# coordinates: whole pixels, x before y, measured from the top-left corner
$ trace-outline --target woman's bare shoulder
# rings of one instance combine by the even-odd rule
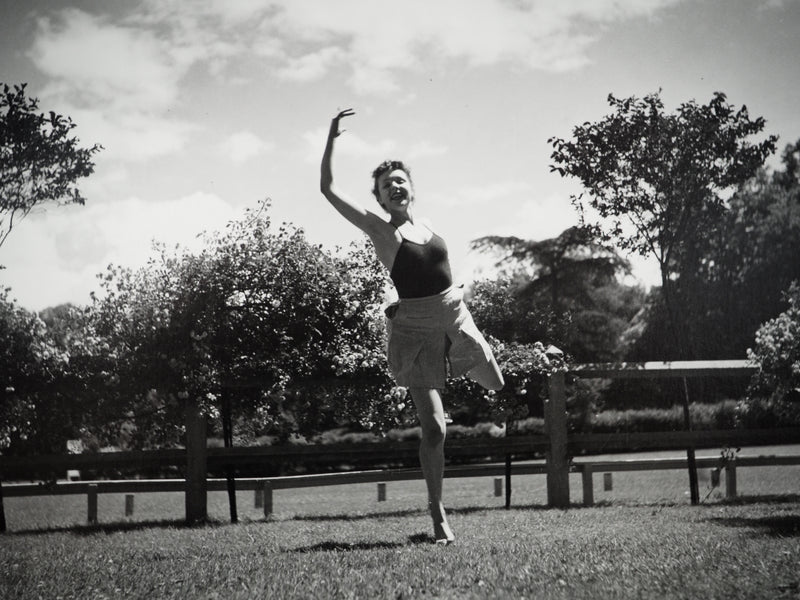
[[[371,225],[369,230],[365,230],[374,247],[379,260],[389,269],[391,269],[397,251],[402,242],[402,238],[397,229],[389,222],[377,215],[373,215],[376,220]]]

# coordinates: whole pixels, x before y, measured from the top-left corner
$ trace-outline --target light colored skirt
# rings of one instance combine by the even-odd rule
[[[476,326],[463,300],[463,288],[453,286],[439,294],[422,298],[402,299],[386,308],[388,337],[387,353],[389,368],[398,386],[444,389],[447,376],[460,377],[481,364],[491,362],[493,355],[490,347]]]

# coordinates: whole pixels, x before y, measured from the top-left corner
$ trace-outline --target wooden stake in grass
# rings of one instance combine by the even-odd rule
[[[265,519],[269,519],[273,511],[273,494],[272,485],[269,480],[265,480],[262,485],[263,509]]]
[[[88,484],[87,501],[87,522],[91,525],[97,524],[98,520],[97,516],[98,508],[98,488],[97,484]]]
[[[690,496],[692,505],[697,505],[700,503],[699,492],[699,487],[697,475],[695,448],[692,446],[687,449],[687,461],[690,484]],[[684,391],[683,406],[684,422],[687,432],[692,430],[689,406],[690,406],[690,399],[688,385],[686,377],[682,378]]]

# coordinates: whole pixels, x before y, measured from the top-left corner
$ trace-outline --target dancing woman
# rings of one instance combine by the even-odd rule
[[[367,234],[381,263],[387,268],[400,300],[387,308],[388,364],[398,386],[408,387],[417,412],[422,432],[419,456],[426,484],[436,544],[448,544],[455,541],[441,500],[444,462],[445,417],[440,392],[444,388],[447,375],[457,377],[465,374],[488,390],[500,390],[504,384],[503,377],[487,343],[476,327],[463,301],[462,288],[453,285],[445,241],[417,218],[414,188],[408,167],[402,161],[384,161],[373,173],[373,193],[379,205],[388,215],[388,220],[368,210],[342,193],[333,182],[332,157],[341,119],[356,114],[350,108],[337,114],[332,120],[321,165],[321,192],[343,217]]]

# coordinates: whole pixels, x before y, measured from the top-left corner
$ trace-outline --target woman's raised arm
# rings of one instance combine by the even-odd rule
[[[335,186],[332,165],[333,152],[336,138],[343,132],[339,130],[340,119],[356,114],[352,109],[347,109],[338,113],[332,120],[321,165],[321,174],[320,189],[322,193],[338,212],[357,227],[371,235],[375,232],[377,216],[369,212],[362,206],[345,195]]]

